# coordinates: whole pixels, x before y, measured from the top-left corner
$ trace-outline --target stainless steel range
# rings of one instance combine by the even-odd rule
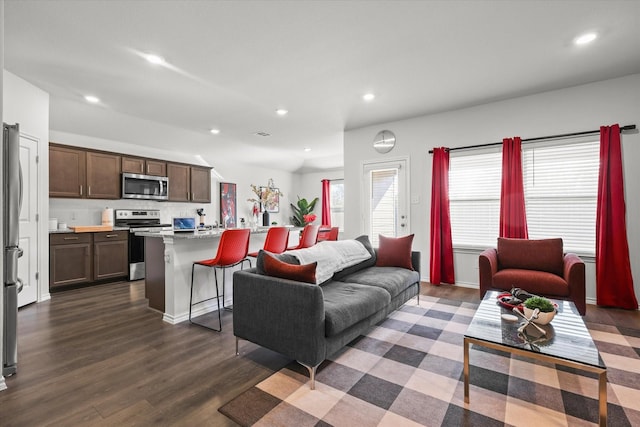
[[[128,227],[131,234],[129,240],[129,280],[137,280],[145,278],[144,247],[144,237],[137,236],[134,232],[147,231],[161,231],[164,229],[171,230],[171,224],[162,224],[160,218],[160,210],[144,210],[140,209],[136,210],[123,209],[119,209],[115,211],[115,220],[114,225],[118,227]]]

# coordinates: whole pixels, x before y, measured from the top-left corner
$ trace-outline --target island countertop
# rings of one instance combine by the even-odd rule
[[[179,232],[175,233],[172,231],[147,231],[135,232],[136,235],[144,237],[166,238],[179,239],[207,239],[218,238],[223,233],[225,229],[215,229],[211,230],[197,230],[193,232]],[[251,235],[266,234],[271,227],[258,227],[258,230],[251,230]],[[300,227],[288,226],[284,226],[290,228],[290,233],[301,229]]]

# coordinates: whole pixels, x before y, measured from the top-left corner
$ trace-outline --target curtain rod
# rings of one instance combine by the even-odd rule
[[[533,138],[521,139],[521,142],[532,142],[553,139],[571,137],[581,136],[599,133],[600,131],[599,129],[597,130],[587,131],[570,133],[537,137]],[[479,148],[502,145],[502,142],[497,142],[493,143],[490,143],[466,146],[449,148],[448,151],[453,151],[467,149]],[[633,124],[634,125],[626,125],[620,127],[620,134],[624,131],[635,130],[637,125]],[[429,150],[429,154],[433,154],[433,149]]]

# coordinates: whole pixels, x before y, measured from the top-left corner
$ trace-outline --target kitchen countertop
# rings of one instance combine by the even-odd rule
[[[215,229],[213,230],[209,230],[190,232],[181,232],[175,233],[172,231],[160,231],[154,232],[150,231],[136,232],[136,235],[144,237],[170,237],[174,239],[207,239],[218,238],[225,229]],[[267,233],[270,227],[258,227],[257,231],[251,231],[251,234],[263,234]],[[300,229],[299,227],[288,226],[293,230]]]
[[[64,229],[60,230],[61,229],[53,230],[49,230],[49,234],[71,233],[75,233],[74,230],[67,228],[68,229]],[[130,229],[127,227],[120,227],[114,226],[112,230],[110,231],[127,231]]]

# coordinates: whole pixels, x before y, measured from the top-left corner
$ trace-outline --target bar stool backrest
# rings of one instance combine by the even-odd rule
[[[285,227],[271,227],[268,231],[265,241],[264,250],[269,252],[278,254],[284,252],[287,248],[289,236],[289,228]]]
[[[219,266],[236,264],[247,257],[249,245],[250,229],[230,229],[223,232],[220,240],[216,257],[211,263]]]
[[[340,227],[332,227],[328,233],[327,238],[326,240],[330,241],[334,241],[338,240],[339,228]]]
[[[300,241],[299,246],[298,244],[297,249],[307,248],[316,245],[320,225],[313,225],[309,224],[304,227]]]

